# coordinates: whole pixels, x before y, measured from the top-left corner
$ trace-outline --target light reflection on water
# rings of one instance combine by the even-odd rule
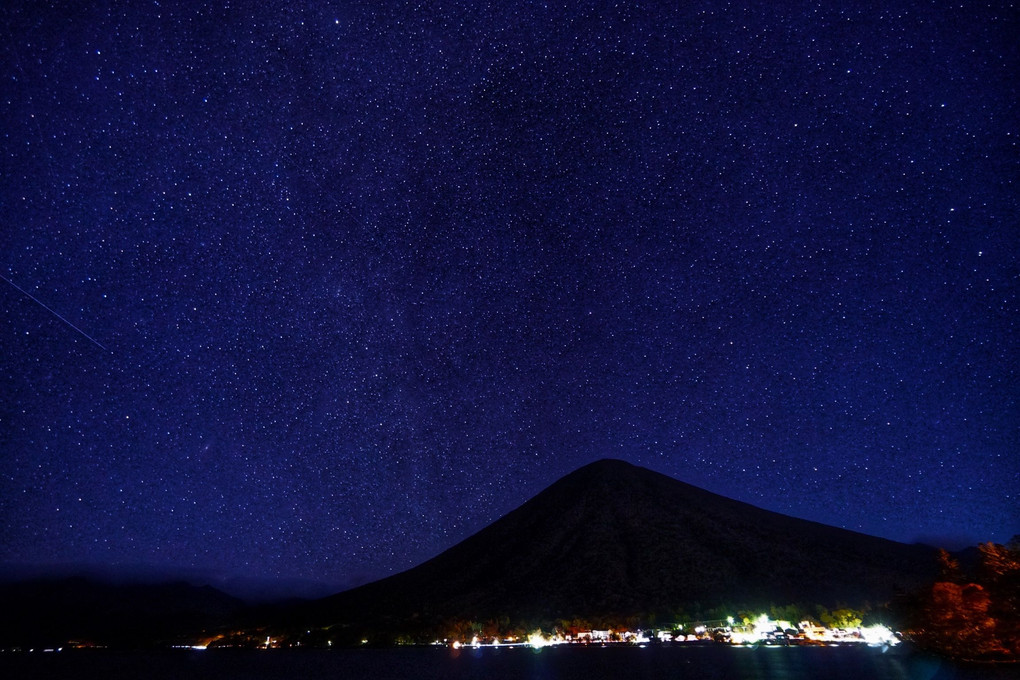
[[[707,680],[815,680],[964,680],[1017,678],[1020,668],[1003,666],[972,666],[952,664],[900,648],[890,650],[862,647],[754,647],[652,645],[642,648],[621,645],[606,647],[560,647],[537,650],[526,648],[413,648],[316,651],[244,651],[230,650],[143,652],[76,651],[57,654],[0,654],[0,677],[49,679],[144,678],[159,680],[174,678],[276,680],[281,678],[400,680],[412,679],[493,680],[606,680],[618,678],[667,678]]]

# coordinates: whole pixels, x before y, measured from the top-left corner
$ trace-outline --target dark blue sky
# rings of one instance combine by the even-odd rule
[[[586,9],[534,2],[43,3],[15,1],[2,7],[0,186],[0,562],[116,564],[349,583],[410,567],[501,516],[565,473],[596,458],[618,457],[761,507],[899,540],[1005,541],[1020,530],[1018,404],[1018,10],[1007,2],[959,8],[913,1],[845,11],[809,3],[599,3]]]

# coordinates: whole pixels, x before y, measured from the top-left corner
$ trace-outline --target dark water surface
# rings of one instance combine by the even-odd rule
[[[341,679],[396,680],[461,679],[604,680],[619,678],[688,678],[702,680],[782,679],[871,680],[954,680],[1019,678],[1020,667],[997,665],[957,665],[899,648],[886,651],[863,647],[771,647],[671,646],[554,647],[535,651],[529,648],[493,648],[454,650],[443,648],[415,648],[314,651],[236,651],[228,650],[141,652],[73,651],[50,654],[0,653],[0,678],[79,678],[84,680],[113,678],[182,679]]]

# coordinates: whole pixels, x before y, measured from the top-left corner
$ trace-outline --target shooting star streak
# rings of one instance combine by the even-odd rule
[[[76,331],[98,347],[106,351],[110,351],[96,340],[55,311],[46,305],[41,301],[30,293],[18,286],[7,278],[0,275],[0,279],[2,279],[10,285],[27,296],[67,325]]]

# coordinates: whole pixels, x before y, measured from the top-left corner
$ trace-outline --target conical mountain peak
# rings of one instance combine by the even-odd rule
[[[425,621],[456,617],[472,620],[506,616],[522,620],[579,616],[622,616],[725,605],[742,606],[795,603],[820,604],[879,602],[927,577],[933,562],[931,548],[902,544],[771,512],[700,489],[659,473],[618,460],[604,459],[574,470],[507,515],[426,563],[397,575],[327,599],[319,613],[336,620],[366,616],[366,612],[385,615],[387,619]]]

